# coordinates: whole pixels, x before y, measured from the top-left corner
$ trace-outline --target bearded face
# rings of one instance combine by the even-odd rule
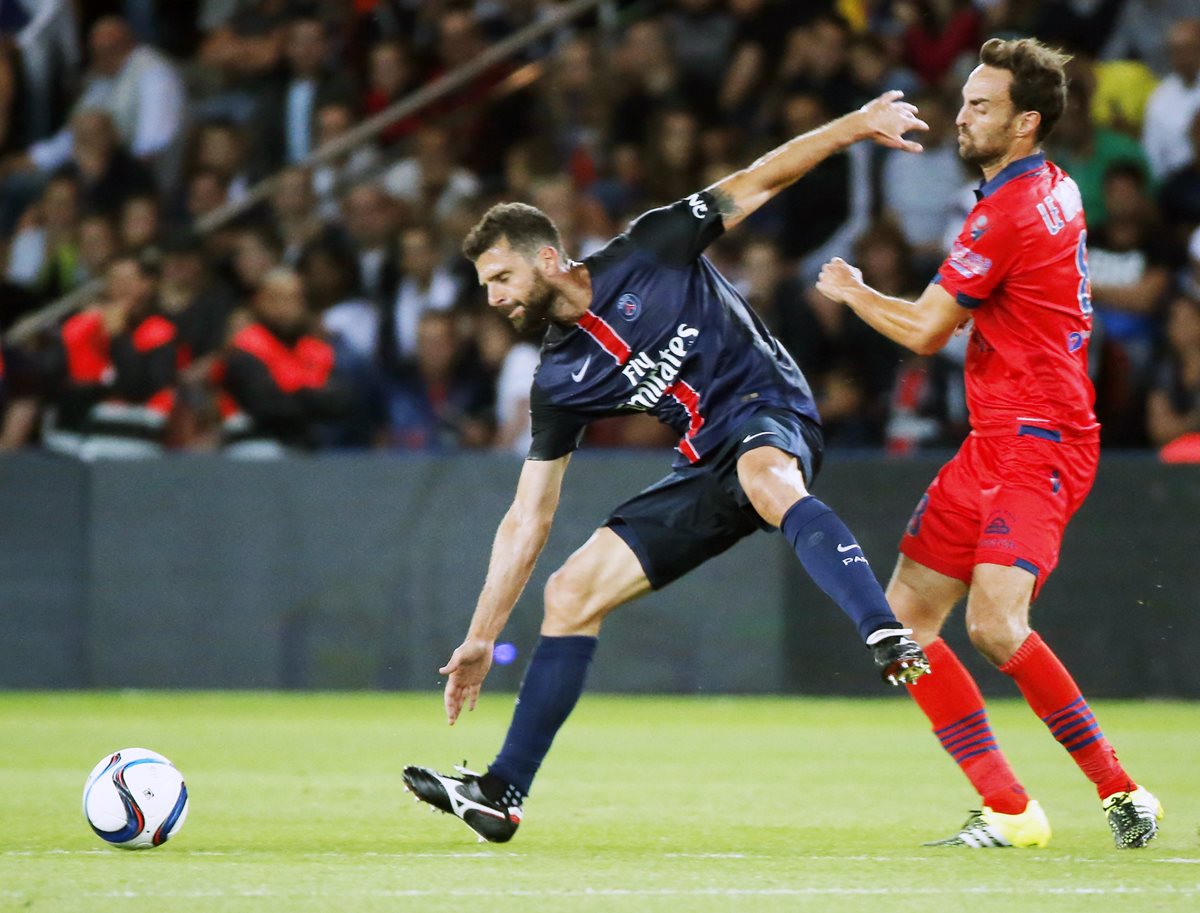
[[[555,292],[545,278],[535,270],[532,274],[532,280],[528,293],[519,299],[513,300],[505,315],[519,332],[526,333],[543,328],[549,321],[550,310],[554,300]]]
[[[1009,154],[1015,139],[1016,120],[1019,114],[1012,102],[1009,91],[1013,75],[1007,71],[981,65],[970,75],[963,88],[963,104],[955,120],[960,158],[971,165],[984,168],[1001,161]]]

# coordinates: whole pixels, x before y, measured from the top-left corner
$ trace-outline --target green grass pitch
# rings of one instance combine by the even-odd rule
[[[550,755],[513,843],[481,846],[461,822],[414,805],[400,787],[399,768],[408,761],[443,767],[467,759],[482,768],[502,740],[513,698],[486,692],[479,709],[450,730],[445,724],[438,694],[383,694],[134,693],[0,695],[0,911],[148,910],[175,913],[430,911],[772,911],[776,910],[1069,913],[1200,910],[1200,704],[1160,702],[1099,702],[1094,710],[1128,767],[1162,798],[1168,813],[1159,839],[1146,851],[1116,851],[1089,785],[1023,704],[1001,701],[992,708],[993,725],[1020,775],[1049,812],[1055,833],[1049,849],[985,851],[922,848],[921,841],[950,834],[972,804],[973,795],[909,701],[898,695],[855,701],[793,698],[634,698],[586,695]],[[170,756],[185,774],[191,796],[190,817],[180,834],[162,848],[136,852],[107,848],[88,830],[79,808],[84,777],[105,752],[145,746]]]

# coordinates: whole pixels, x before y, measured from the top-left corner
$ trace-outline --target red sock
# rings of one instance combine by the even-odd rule
[[[1019,814],[1026,808],[1028,797],[998,746],[989,725],[982,696],[972,676],[945,642],[940,637],[923,648],[933,670],[907,689],[930,721],[935,734],[981,796],[983,805],[1002,814]]]
[[[999,669],[1013,678],[1030,706],[1049,728],[1087,777],[1094,783],[1101,798],[1136,787],[1120,765],[1114,750],[1102,733],[1088,705],[1070,674],[1036,632],[1032,632],[1012,657]]]

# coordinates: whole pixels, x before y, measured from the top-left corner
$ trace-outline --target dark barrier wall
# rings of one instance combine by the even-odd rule
[[[440,688],[436,671],[462,636],[486,569],[492,535],[511,497],[520,461],[495,456],[415,457],[337,456],[259,464],[200,457],[87,465],[35,455],[0,458],[0,687]],[[1094,696],[1200,695],[1200,627],[1195,610],[1200,589],[1200,469],[1108,459],[1093,495],[1069,531],[1061,565],[1035,608],[1035,624]],[[758,534],[661,593],[653,593],[609,618],[591,677],[592,688],[611,691],[879,693],[868,659],[849,623],[808,580],[779,536]],[[521,650],[516,664],[494,669],[488,687],[513,691],[537,634],[543,583],[618,502],[666,472],[664,456],[584,452],[574,459],[551,540],[505,635]],[[890,574],[898,534],[938,463],[843,459],[827,464],[817,490],[855,529],[881,579]],[[985,690],[1013,694],[1011,683],[973,657],[962,636],[961,608],[948,637],[975,665]]]

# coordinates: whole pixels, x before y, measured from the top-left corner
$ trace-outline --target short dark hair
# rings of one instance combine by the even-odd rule
[[[1033,38],[1009,39],[993,38],[984,43],[980,51],[980,61],[984,65],[1009,71],[1013,75],[1009,94],[1018,111],[1036,111],[1042,116],[1036,136],[1039,141],[1048,136],[1058,122],[1065,107],[1067,80],[1065,68],[1072,55],[1045,45]]]
[[[462,250],[465,257],[473,262],[503,238],[516,251],[526,257],[532,258],[542,247],[550,246],[556,249],[561,257],[565,258],[561,237],[553,221],[538,208],[524,203],[511,202],[493,205],[471,230],[463,241]]]

